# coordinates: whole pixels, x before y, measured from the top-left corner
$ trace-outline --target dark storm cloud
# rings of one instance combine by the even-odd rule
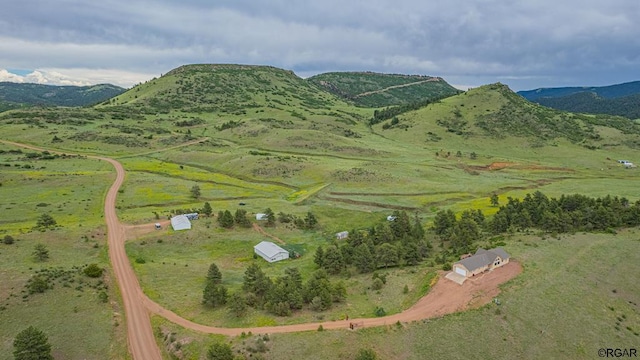
[[[438,75],[455,84],[470,85],[501,81],[516,89],[563,85],[595,85],[634,80],[640,64],[640,27],[634,25],[634,17],[640,13],[640,3],[635,0],[591,1],[558,1],[512,2],[488,0],[464,1],[394,1],[386,0],[358,1],[314,0],[301,2],[277,0],[265,1],[234,0],[140,1],[105,0],[98,2],[71,0],[48,1],[32,0],[4,5],[0,17],[0,68],[55,69],[62,74],[67,69],[82,69],[89,82],[92,68],[96,74],[114,70],[130,74],[119,83],[128,85],[187,63],[220,62],[266,64],[291,69],[304,76],[326,71],[357,70]]]

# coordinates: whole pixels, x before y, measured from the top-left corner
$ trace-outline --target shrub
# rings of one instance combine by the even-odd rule
[[[97,278],[102,276],[104,269],[100,267],[96,264],[91,264],[86,267],[85,267],[83,271],[86,276],[93,278]]]
[[[8,235],[6,235],[3,240],[3,243],[9,245],[14,243],[14,238],[12,236]]]

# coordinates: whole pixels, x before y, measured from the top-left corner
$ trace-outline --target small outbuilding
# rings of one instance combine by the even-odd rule
[[[260,221],[264,221],[268,220],[268,215],[264,213],[257,213],[256,216],[256,220]]]
[[[489,250],[480,248],[476,251],[475,255],[467,257],[453,264],[452,268],[453,272],[466,278],[471,277],[486,271],[506,265],[509,261],[510,257],[508,253],[501,248],[497,248]]]
[[[183,214],[190,220],[198,220],[199,216],[199,214],[197,213],[189,213],[187,214]]]
[[[390,215],[388,216],[387,217],[387,221],[394,221],[396,220],[396,216]]]
[[[289,258],[289,253],[288,251],[273,243],[268,241],[263,241],[258,244],[254,246],[254,253],[260,256],[270,263],[271,263],[287,259]]]
[[[171,218],[171,223],[172,227],[175,231],[186,230],[192,229],[191,228],[191,223],[189,219],[184,215],[178,215]]]
[[[343,231],[335,234],[337,240],[347,239],[346,238],[348,237],[349,233],[348,231]]]

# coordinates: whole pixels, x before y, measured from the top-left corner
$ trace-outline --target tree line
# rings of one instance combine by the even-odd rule
[[[405,104],[386,108],[374,111],[373,117],[369,121],[369,125],[374,125],[389,119],[391,119],[401,114],[411,111],[419,109],[433,103],[435,103],[443,99],[452,96],[449,94],[447,95],[442,95],[435,97],[412,102]]]
[[[508,197],[506,202],[490,220],[486,220],[481,210],[465,210],[458,218],[452,210],[442,210],[437,213],[432,228],[433,232],[443,241],[449,241],[451,253],[460,254],[471,251],[473,242],[488,234],[498,234],[535,228],[550,233],[570,233],[580,231],[613,231],[614,228],[640,226],[640,200],[632,204],[627,198],[607,195],[603,197],[594,198],[579,194],[563,195],[558,198],[548,197],[539,190],[532,194],[528,194],[522,199]],[[493,206],[499,206],[498,198],[495,194],[490,197],[490,201]]]

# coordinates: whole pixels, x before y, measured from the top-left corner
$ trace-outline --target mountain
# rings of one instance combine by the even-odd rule
[[[544,88],[533,90],[517,92],[527,99],[545,106],[565,111],[598,114],[606,114],[622,116],[633,119],[640,118],[640,81],[626,83],[602,87],[578,87]]]
[[[321,74],[308,78],[307,80],[359,106],[366,107],[382,107],[406,104],[427,100],[439,99],[460,93],[460,91],[450,85],[443,78],[417,75],[383,74],[371,72],[334,72]]]
[[[231,115],[242,115],[261,110],[273,110],[278,112],[298,113],[298,117],[310,114],[317,110],[325,110],[335,106],[349,106],[344,101],[297,76],[291,71],[265,66],[222,64],[198,64],[181,66],[156,79],[145,82],[114,98],[102,103],[101,107],[123,106],[145,114],[168,113],[174,111],[186,113],[215,113]]]
[[[568,87],[546,88],[540,88],[533,90],[519,91],[518,94],[531,101],[534,101],[540,98],[554,98],[563,97],[579,93],[594,93],[599,97],[609,99],[623,97],[640,93],[640,81],[636,81],[601,87]]]
[[[103,101],[124,92],[124,88],[108,84],[104,84],[89,86],[59,86],[25,83],[0,82],[0,111],[3,109],[1,103],[5,104],[5,111],[8,108],[17,108],[26,105],[49,106],[67,106],[71,107],[92,105]]]

